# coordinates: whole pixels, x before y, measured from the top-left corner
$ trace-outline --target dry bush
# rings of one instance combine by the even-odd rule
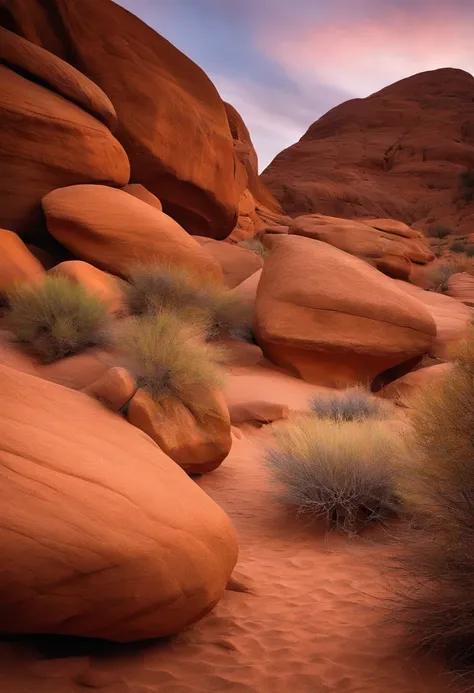
[[[427,235],[434,238],[443,239],[452,233],[452,229],[448,226],[441,224],[437,224],[428,229]]]
[[[396,485],[400,452],[397,437],[378,421],[370,420],[345,423],[322,419],[309,415],[276,427],[274,431],[275,443],[266,451],[266,463],[282,488],[281,501],[295,510],[297,514],[306,516],[311,520],[325,519],[331,528],[339,529],[348,534],[353,534],[368,523],[384,521],[398,511],[399,504],[396,492]]]
[[[224,361],[225,353],[221,348],[202,340],[203,326],[197,322],[193,325],[184,325],[178,316],[167,311],[161,311],[158,315],[129,318],[123,321],[116,331],[117,348],[125,358],[127,367],[136,379],[137,385],[147,391],[157,403],[167,397],[175,397],[187,405],[199,410],[200,391],[203,387],[213,389],[222,385],[222,372],[219,365]]]
[[[247,340],[251,334],[252,314],[251,308],[237,296],[223,287],[213,283],[203,283],[201,279],[183,268],[161,266],[157,264],[137,266],[129,275],[129,283],[124,291],[131,315],[157,314],[161,311],[168,311],[180,316],[183,321],[191,324],[197,322],[202,326],[208,339],[213,340],[230,337]]]
[[[11,290],[7,295],[8,308],[6,314],[7,324],[18,340],[45,363],[51,363],[65,357],[82,352],[88,348],[106,345],[108,339],[107,330],[109,323],[109,317],[106,305],[81,285],[65,277],[55,276],[46,276],[43,282],[36,286],[22,285]]]
[[[455,358],[453,371],[443,379],[427,387],[419,396],[413,418],[413,431],[408,442],[413,465],[402,486],[402,493],[413,514],[413,526],[403,539],[401,565],[403,569],[398,594],[401,598],[402,615],[415,645],[443,651],[459,670],[474,664],[474,399],[474,335],[470,334],[470,340],[461,346]]]
[[[265,246],[260,238],[256,237],[252,237],[252,238],[240,241],[237,245],[243,248],[250,250],[265,259],[268,254],[268,250]]]
[[[450,250],[457,253],[461,253],[465,252],[465,243],[464,241],[460,239],[455,239],[450,245]]]
[[[319,418],[328,419],[332,419],[336,421],[358,421],[366,419],[377,419],[386,418],[387,414],[387,406],[381,401],[376,399],[367,392],[367,390],[360,386],[348,388],[340,393],[332,393],[325,396],[314,398],[311,402],[311,411],[316,414]]]
[[[427,274],[427,278],[430,285],[434,290],[442,293],[446,292],[449,279],[457,273],[466,272],[474,276],[474,258],[464,253],[460,253],[444,262],[434,265]]]

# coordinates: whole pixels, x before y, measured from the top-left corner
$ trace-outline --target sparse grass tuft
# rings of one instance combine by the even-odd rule
[[[354,534],[361,528],[371,522],[382,522],[397,513],[399,509],[396,487],[399,450],[396,437],[381,422],[372,420],[344,422],[320,419],[311,415],[274,427],[275,444],[267,450],[266,463],[283,490],[281,497],[282,502],[294,509],[298,515],[303,515],[312,520],[326,520],[331,528],[336,528],[350,535]]]
[[[243,248],[250,250],[265,259],[268,254],[268,251],[260,238],[254,237],[249,239],[241,241],[237,245]]]
[[[51,363],[68,356],[79,353],[91,347],[105,346],[108,340],[107,333],[109,318],[106,305],[81,285],[72,281],[65,277],[47,275],[41,285],[16,287],[6,295],[8,305],[6,316],[8,326],[19,340],[45,363]]]
[[[129,318],[123,321],[117,331],[116,337],[117,347],[124,356],[127,366],[136,379],[137,385],[147,391],[157,403],[166,397],[176,397],[186,405],[199,410],[200,392],[203,388],[217,388],[222,382],[222,373],[219,366],[224,359],[223,349],[203,341],[202,336],[203,325],[197,322],[193,325],[184,325],[178,316],[167,311],[161,311],[158,315]]]
[[[129,283],[124,292],[132,315],[155,315],[161,311],[167,311],[180,316],[183,322],[192,323],[199,322],[209,340],[215,340],[227,337],[247,340],[251,334],[252,314],[251,308],[237,296],[219,285],[208,283],[203,284],[201,280],[183,269],[156,265],[137,266],[129,277]]]
[[[474,439],[474,336],[471,332],[469,341],[462,344],[455,358],[453,371],[448,376],[426,388],[419,397],[413,417],[413,433],[409,441],[409,448],[413,462],[412,473],[405,479],[404,494],[414,513],[414,528],[403,540],[403,553],[402,614],[415,645],[443,651],[458,670],[470,667],[472,673],[474,666]]]
[[[386,418],[387,414],[387,409],[383,402],[373,397],[362,387],[358,386],[347,389],[340,393],[332,393],[327,396],[323,396],[313,399],[311,403],[311,409],[319,418],[326,419],[331,419],[337,421],[360,421],[366,419],[379,419]]]
[[[443,239],[452,233],[452,229],[448,226],[441,224],[436,224],[429,229],[427,235],[434,238]]]

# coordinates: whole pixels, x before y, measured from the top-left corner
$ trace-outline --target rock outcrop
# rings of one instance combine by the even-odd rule
[[[2,409],[0,443],[1,498],[0,546],[4,565],[0,573],[0,622],[4,633],[54,633],[102,638],[123,642],[171,635],[208,613],[223,594],[237,557],[236,535],[227,516],[200,488],[145,435],[88,396],[26,374],[0,366]]]
[[[468,234],[474,222],[474,206],[467,195],[461,175],[474,167],[474,78],[462,70],[447,68],[414,75],[385,88],[367,98],[353,99],[334,108],[313,124],[299,142],[280,153],[264,172],[261,178],[291,217],[316,213],[346,218],[387,217],[397,219],[421,229],[439,221]]]
[[[0,229],[0,293],[11,288],[16,284],[40,281],[45,273],[43,266],[14,232],[3,229]]]
[[[257,290],[255,330],[257,341],[270,360],[312,383],[339,387],[358,382],[369,383],[383,371],[428,352],[435,342],[436,328],[433,319],[422,303],[402,292],[393,281],[363,261],[325,243],[293,235],[278,235],[272,241],[273,247],[265,263]]]
[[[289,227],[289,233],[307,237],[323,241],[365,260],[390,277],[408,280],[412,269],[412,263],[423,265],[435,259],[423,234],[399,222],[387,219],[355,221],[315,214],[296,218]]]
[[[114,105],[118,118],[117,136],[130,158],[132,182],[142,184],[162,201],[165,211],[178,221],[188,232],[219,238],[227,237],[235,226],[240,192],[235,183],[233,142],[223,102],[211,81],[199,67],[161,36],[139,19],[110,0],[82,0],[75,2],[31,0],[26,8],[23,0],[12,0],[0,9],[0,23],[73,65],[102,89]],[[95,149],[104,161],[104,147],[97,143]],[[65,184],[93,181],[89,180],[67,180]]]
[[[163,212],[122,190],[96,185],[83,185],[58,189],[47,195],[42,202],[49,232],[76,256],[112,274],[127,276],[129,269],[138,263],[158,261],[187,267],[205,279],[222,280],[222,274],[219,264],[206,250],[175,221]]]
[[[114,108],[104,93],[85,76],[59,58],[0,27],[0,55],[4,64],[0,65],[0,159],[2,174],[0,181],[0,225],[36,242],[44,225],[40,205],[43,196],[60,186],[84,183],[103,183],[114,186],[123,186],[129,181],[130,169],[127,154],[109,129],[117,124]]]

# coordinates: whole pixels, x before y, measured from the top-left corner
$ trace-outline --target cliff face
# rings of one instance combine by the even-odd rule
[[[418,74],[393,84],[366,98],[350,100],[331,110],[312,125],[298,143],[281,152],[264,172],[261,177],[290,216],[317,213],[350,218],[369,217],[392,217],[422,229],[436,223],[446,223],[460,232],[468,229],[474,221],[474,208],[468,171],[474,167],[474,78],[462,70],[446,68]]]

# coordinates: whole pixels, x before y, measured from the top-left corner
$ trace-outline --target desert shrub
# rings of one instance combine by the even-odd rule
[[[138,386],[147,391],[157,403],[167,397],[174,397],[195,409],[199,409],[200,391],[203,387],[214,389],[221,384],[222,374],[220,367],[224,357],[222,349],[203,340],[202,335],[203,326],[197,322],[192,325],[184,324],[177,315],[162,310],[158,315],[127,318],[117,329],[115,336],[118,350],[122,353],[128,368],[135,378]]]
[[[265,461],[282,489],[280,498],[283,503],[311,520],[325,519],[331,528],[339,529],[348,534],[352,534],[369,522],[383,521],[398,511],[399,505],[395,489],[397,473],[398,446],[395,436],[381,422],[372,420],[347,422],[320,419],[311,415],[275,427],[274,432],[275,443],[267,451]]]
[[[55,276],[47,276],[40,285],[35,286],[23,285],[15,288],[7,294],[7,324],[18,340],[45,363],[50,363],[85,350],[90,347],[104,346],[108,341],[107,330],[109,323],[107,308],[98,298],[81,285],[72,281],[65,277]]]
[[[238,245],[243,248],[250,250],[265,259],[268,254],[268,250],[263,243],[262,240],[257,237],[254,237],[240,242],[239,241]]]
[[[474,244],[467,244],[464,249],[464,253],[470,258],[474,257]]]
[[[203,328],[208,339],[212,340],[228,337],[247,340],[251,334],[252,314],[251,308],[236,295],[221,286],[211,283],[203,283],[200,278],[181,268],[161,266],[154,264],[138,266],[129,274],[129,282],[125,290],[126,299],[132,315],[151,315],[166,311],[179,315],[184,322],[193,323],[197,321]]]
[[[435,238],[441,239],[445,238],[452,233],[452,229],[448,226],[441,224],[436,224],[430,228],[428,232],[428,236]]]
[[[387,410],[383,403],[373,397],[363,388],[359,386],[346,389],[346,390],[340,393],[331,393],[330,395],[314,398],[311,402],[311,409],[319,418],[330,419],[337,421],[358,421],[371,418],[385,418]]]
[[[450,250],[457,253],[461,253],[465,251],[465,243],[461,240],[454,240],[450,245]]]
[[[474,275],[474,258],[473,258],[464,253],[460,253],[445,262],[437,264],[430,268],[427,274],[427,278],[431,288],[443,294],[447,290],[449,279],[455,274],[465,272]]]
[[[472,666],[474,650],[474,359],[474,338],[471,333],[470,339],[459,350],[454,361],[453,371],[448,376],[426,388],[417,401],[412,421],[413,431],[409,440],[410,457],[413,461],[411,472],[404,480],[403,492],[414,516],[412,528],[402,543],[402,565],[401,598],[402,614],[415,646],[425,646],[445,652],[456,667]]]

